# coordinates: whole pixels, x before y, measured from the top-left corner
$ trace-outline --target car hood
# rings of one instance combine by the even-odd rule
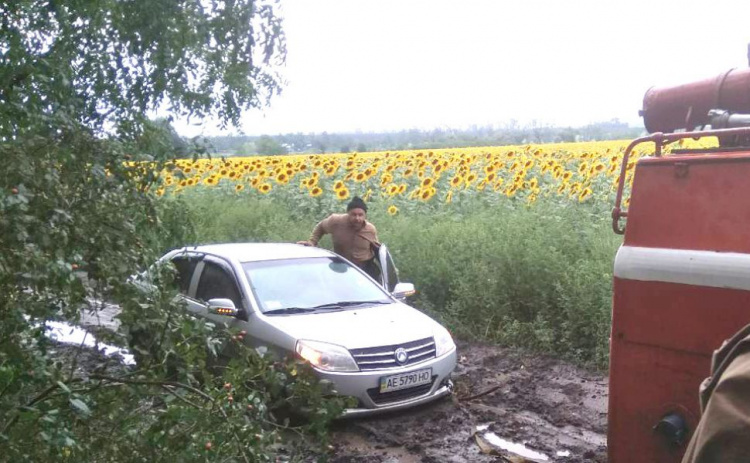
[[[405,304],[395,303],[388,305],[382,305],[331,312],[327,312],[267,317],[268,322],[297,340],[302,339],[331,343],[351,349],[404,343],[433,336],[434,329],[439,325],[428,316]]]

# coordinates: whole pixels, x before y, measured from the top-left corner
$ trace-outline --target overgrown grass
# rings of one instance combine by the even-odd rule
[[[380,239],[390,248],[400,272],[401,280],[413,282],[419,291],[412,304],[441,320],[459,337],[484,340],[508,346],[519,346],[550,353],[584,364],[604,368],[607,364],[610,321],[612,271],[614,256],[621,239],[611,231],[607,205],[583,204],[558,205],[541,201],[530,207],[510,201],[490,208],[448,205],[426,213],[388,215],[378,210],[371,212],[369,219],[378,227]],[[302,213],[292,205],[272,200],[250,201],[240,196],[197,191],[185,197],[189,217],[195,222],[197,242],[275,241],[290,242],[306,239],[316,222],[329,212]],[[326,238],[321,245],[330,246]]]

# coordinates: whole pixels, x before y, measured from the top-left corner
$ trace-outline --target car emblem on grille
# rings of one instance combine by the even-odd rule
[[[394,356],[396,360],[399,364],[405,364],[408,360],[408,354],[406,350],[402,348],[399,348],[395,350]]]

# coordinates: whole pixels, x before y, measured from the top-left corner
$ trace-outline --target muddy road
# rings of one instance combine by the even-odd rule
[[[335,426],[332,433],[334,450],[330,461],[334,463],[356,462],[375,463],[540,461],[561,462],[606,462],[607,377],[587,372],[561,361],[518,351],[473,343],[459,342],[459,363],[454,375],[455,389],[453,397],[422,408],[373,418],[343,421]]]
[[[455,386],[453,396],[419,408],[368,418],[342,420],[333,426],[331,440],[333,449],[328,459],[329,463],[372,463],[513,462],[606,462],[606,438],[608,381],[606,376],[586,371],[563,361],[518,350],[458,340],[458,364],[453,376]],[[85,328],[116,329],[119,322],[116,317],[119,307],[104,303],[91,312],[83,311],[81,323]],[[91,362],[96,363],[97,356],[93,356]]]

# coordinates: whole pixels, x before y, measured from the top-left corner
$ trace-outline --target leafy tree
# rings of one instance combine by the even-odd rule
[[[287,149],[278,142],[272,137],[267,135],[261,135],[255,142],[256,152],[261,155],[280,155],[288,153]]]
[[[221,2],[158,0],[16,0],[0,4],[0,295],[0,453],[7,461],[113,461],[268,460],[276,435],[275,410],[290,397],[320,406],[315,430],[341,408],[338,402],[322,402],[322,394],[310,377],[294,363],[273,363],[242,347],[237,337],[186,316],[173,302],[169,271],[163,277],[165,289],[144,297],[125,284],[128,277],[169,247],[190,242],[192,234],[179,200],[159,200],[160,173],[184,147],[192,155],[201,154],[196,147],[179,146],[168,123],[148,120],[148,114],[162,107],[188,117],[216,116],[225,124],[236,124],[243,110],[264,105],[281,89],[281,79],[275,70],[285,57],[285,40],[274,2],[244,0]],[[123,330],[97,333],[102,339],[123,343],[135,333],[148,333],[145,360],[132,369],[94,355],[97,372],[83,371],[77,365],[92,353],[79,346],[63,361],[51,351],[62,349],[45,338],[44,327],[49,320],[78,321],[83,306],[102,299],[116,299],[122,307]],[[218,346],[237,343],[240,354],[224,371],[212,372],[206,368]]]

